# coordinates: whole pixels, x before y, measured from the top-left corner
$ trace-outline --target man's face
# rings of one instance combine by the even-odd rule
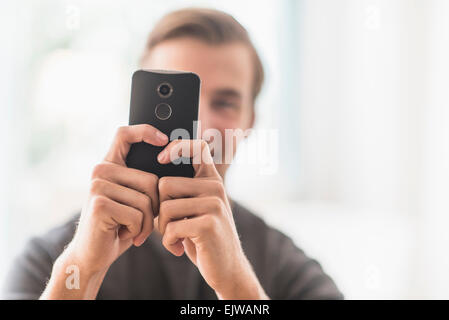
[[[190,71],[196,73],[201,79],[201,87],[199,119],[201,123],[201,131],[202,135],[207,129],[216,129],[221,132],[223,151],[222,164],[216,164],[217,169],[223,178],[229,164],[225,163],[224,155],[225,139],[225,129],[240,129],[245,130],[252,127],[254,119],[252,94],[253,78],[253,66],[250,51],[245,45],[236,43],[214,46],[193,38],[178,38],[162,42],[154,47],[144,60],[141,67],[145,69],[160,69]],[[232,157],[235,153],[236,147],[236,139],[226,139],[233,142],[233,147],[228,142],[227,152],[232,152]]]

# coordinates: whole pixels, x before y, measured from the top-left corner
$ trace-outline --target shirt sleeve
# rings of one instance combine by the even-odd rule
[[[29,240],[22,251],[13,261],[6,276],[1,293],[2,299],[19,300],[27,300],[38,299],[43,291],[50,276],[53,264],[53,259],[47,250],[44,241],[41,239],[36,237]]]
[[[324,272],[320,264],[315,260],[307,256],[300,248],[296,247],[292,239],[275,230],[271,230],[273,239],[276,239],[272,243],[277,246],[278,254],[276,266],[277,270],[274,275],[275,293],[275,298],[280,299],[295,299],[316,300],[321,299],[323,300],[340,299],[344,298],[332,279]]]

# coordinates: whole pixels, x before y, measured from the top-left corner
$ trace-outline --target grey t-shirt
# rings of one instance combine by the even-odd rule
[[[318,262],[306,256],[303,251],[295,246],[291,239],[279,231],[269,226],[259,217],[255,215],[233,200],[232,211],[243,249],[267,295],[272,299],[343,299],[342,295],[330,277],[324,273]],[[97,299],[217,299],[215,292],[207,285],[196,267],[185,254],[179,257],[173,255],[162,246],[160,235],[154,231],[141,247],[132,247],[119,257],[110,268],[99,291]],[[75,215],[71,220],[40,237],[35,237],[29,240],[22,253],[13,261],[2,292],[2,299],[37,299],[42,293],[51,274],[53,263],[72,239],[79,216]]]

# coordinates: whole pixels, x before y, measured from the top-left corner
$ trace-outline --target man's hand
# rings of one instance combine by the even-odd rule
[[[160,153],[158,159],[160,163],[168,163],[180,157],[191,157],[195,172],[195,178],[171,177],[164,177],[159,180],[160,211],[157,220],[157,226],[163,237],[163,245],[174,255],[179,256],[186,252],[189,258],[198,268],[208,285],[213,288],[220,299],[268,299],[242,249],[230,206],[221,177],[216,169],[207,143],[201,140],[174,140]]]
[[[168,141],[168,137],[150,125],[123,126],[118,130],[112,145],[103,162],[97,165],[93,171],[90,191],[87,202],[82,211],[80,221],[75,236],[64,252],[55,263],[54,271],[42,298],[61,298],[65,297],[76,298],[95,298],[103,278],[111,264],[126,250],[132,245],[140,246],[147,238],[153,230],[154,216],[158,214],[159,205],[158,190],[158,180],[157,175],[126,167],[125,160],[131,144],[143,141],[151,145],[164,146]],[[66,277],[64,270],[67,265],[74,265],[79,268],[82,281],[79,292],[79,297],[70,296],[59,281],[58,276]]]

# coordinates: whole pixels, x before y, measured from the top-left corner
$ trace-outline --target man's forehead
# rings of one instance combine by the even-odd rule
[[[202,90],[210,92],[215,92],[219,91],[224,94],[234,94],[242,91],[251,90],[251,85],[253,70],[249,50],[242,44],[211,45],[195,39],[187,38],[182,38],[165,41],[153,48],[142,63],[143,68],[165,69],[180,70],[193,72],[199,75],[202,81]]]

